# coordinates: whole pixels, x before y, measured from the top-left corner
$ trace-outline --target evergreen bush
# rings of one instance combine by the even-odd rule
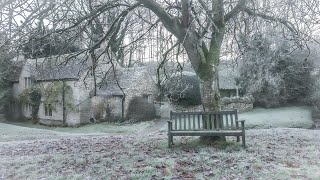
[[[145,121],[153,119],[156,115],[155,108],[153,104],[154,103],[149,103],[147,100],[142,97],[134,97],[130,102],[128,108],[127,119],[131,121]]]
[[[168,80],[165,85],[165,90],[167,95],[171,101],[178,104],[179,105],[201,105],[200,82],[198,78],[195,74],[189,74],[184,74],[176,76],[173,77]]]

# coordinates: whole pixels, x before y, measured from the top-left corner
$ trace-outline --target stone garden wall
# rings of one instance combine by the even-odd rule
[[[245,96],[243,97],[226,97],[222,98],[223,107],[222,110],[230,110],[237,109],[239,113],[240,112],[244,112],[249,111],[253,109],[253,105],[254,99],[252,96]]]

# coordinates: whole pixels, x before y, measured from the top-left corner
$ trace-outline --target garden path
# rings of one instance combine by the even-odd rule
[[[154,124],[146,128],[144,132],[143,130],[143,133],[148,134],[153,133],[158,131],[165,126],[167,122],[170,119],[166,118],[159,118],[155,120],[154,119]]]

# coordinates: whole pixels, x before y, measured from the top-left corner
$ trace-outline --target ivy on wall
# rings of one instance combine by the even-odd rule
[[[44,99],[43,103],[52,105],[53,110],[55,110],[56,106],[54,105],[58,104],[62,106],[64,105],[66,111],[69,112],[73,112],[78,111],[78,110],[74,104],[73,93],[72,88],[68,85],[66,84],[62,81],[58,81],[52,83],[45,87],[37,85],[33,86],[34,87],[24,89],[20,95],[18,100],[22,103],[30,103],[32,106],[32,118],[37,120],[37,116],[41,102],[41,98],[44,97]],[[63,94],[64,92],[64,104],[62,98]]]
[[[41,90],[39,86],[32,86],[34,87],[24,89],[20,95],[19,94],[19,98],[20,102],[25,103],[30,103],[32,106],[32,117],[34,120],[38,118],[37,116],[39,109],[39,107],[41,103]]]
[[[78,110],[74,104],[73,93],[72,88],[68,85],[62,81],[57,81],[50,84],[46,87],[44,89],[44,93],[43,93],[45,101],[44,99],[44,103],[47,104],[58,104],[63,105],[63,99],[62,101],[63,92],[65,97],[64,100],[64,105],[67,112],[73,112],[78,111]],[[53,110],[55,110],[55,106],[53,106]]]

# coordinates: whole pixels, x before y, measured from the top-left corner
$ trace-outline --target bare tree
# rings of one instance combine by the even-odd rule
[[[46,24],[55,28],[55,30],[47,33],[40,38],[56,33],[69,32],[76,32],[74,36],[81,36],[85,30],[87,32],[82,41],[86,44],[80,53],[92,50],[105,44],[106,52],[118,51],[120,46],[114,41],[128,38],[124,34],[136,26],[127,24],[129,19],[139,19],[148,22],[144,15],[140,15],[141,9],[147,9],[152,11],[155,18],[143,28],[147,29],[159,20],[162,26],[176,38],[178,44],[181,44],[186,52],[194,70],[201,81],[201,87],[202,103],[205,111],[212,111],[220,109],[219,105],[220,99],[217,80],[217,68],[224,51],[236,49],[237,34],[246,35],[263,21],[266,25],[258,29],[269,26],[280,29],[289,38],[302,46],[304,41],[312,39],[316,26],[319,22],[320,1],[316,0],[301,1],[297,0],[260,1],[242,0],[233,1],[229,0],[192,0],[169,1],[163,0],[138,0],[134,1],[118,0],[95,1],[94,9],[87,5],[89,1],[81,0],[57,0],[53,1],[43,0],[15,1],[8,0],[0,2],[1,22],[1,29],[9,32],[9,40],[18,42],[13,44],[23,44],[24,37],[40,16]],[[103,14],[113,12],[114,17],[111,22],[106,24],[102,23],[98,28],[102,35],[93,43],[86,43],[93,33],[93,29],[87,30],[91,25],[103,22]],[[132,39],[136,42],[140,37]]]
[[[319,5],[319,1],[300,2],[302,1],[284,1],[280,3],[270,3],[279,7],[289,9],[286,13],[282,14],[275,12],[272,5],[266,8],[266,1],[260,1],[256,2],[246,0],[232,1],[215,0],[209,1],[200,0],[196,1],[186,0],[182,0],[175,5],[171,4],[165,8],[165,5],[152,0],[138,0],[147,8],[151,9],[160,19],[163,24],[179,41],[184,46],[194,70],[202,81],[202,101],[205,110],[219,110],[219,93],[216,81],[217,79],[217,66],[219,65],[222,48],[227,32],[235,28],[241,29],[241,25],[245,22],[239,18],[239,14],[246,18],[261,19],[277,25],[286,28],[286,32],[291,33],[293,38],[297,40],[302,40],[302,38],[309,38],[310,33],[303,31],[316,23],[319,19]],[[306,15],[318,17],[306,18],[302,16]],[[171,8],[176,8],[172,14]]]

